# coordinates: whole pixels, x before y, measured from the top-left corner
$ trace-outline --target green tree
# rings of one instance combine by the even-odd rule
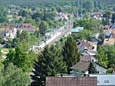
[[[48,23],[46,21],[42,21],[40,25],[39,26],[39,30],[41,34],[45,34],[46,31],[49,27]]]
[[[34,61],[36,60],[36,56],[34,52],[30,51],[29,52],[27,47],[26,49],[26,46],[22,44],[18,44],[18,46],[14,49],[16,50],[10,50],[8,54],[7,53],[7,57],[4,63],[6,66],[10,63],[12,62],[13,64],[20,68],[24,71],[27,72],[27,71],[31,71],[31,70],[33,66]]]
[[[86,0],[85,2],[84,0],[83,7],[85,9],[87,10],[85,11],[90,11],[88,12],[93,11],[94,5],[93,0]]]
[[[32,86],[39,86],[37,85],[41,86],[45,86],[45,80],[46,76],[53,76],[57,74],[64,73],[68,72],[67,71],[67,67],[65,62],[64,62],[62,57],[60,53],[59,54],[59,50],[58,50],[53,46],[49,47],[46,47],[42,53],[42,55],[41,53],[38,57],[38,60],[35,65],[33,73],[35,74],[33,76],[32,74],[33,83],[32,81]]]
[[[4,41],[2,37],[0,37],[0,43],[1,45]]]
[[[110,11],[106,11],[105,14],[103,14],[102,24],[105,25],[109,25],[109,20],[111,17],[111,12]]]
[[[78,39],[91,41],[91,39],[93,35],[95,32],[90,30],[84,30],[80,32],[74,35],[73,34],[73,38],[77,41]]]
[[[6,17],[0,17],[0,23],[4,23],[8,21]]]
[[[84,18],[85,19],[77,20],[73,23],[73,26],[74,28],[78,26],[85,27],[83,28],[89,30],[93,31],[97,31],[99,27],[101,24],[102,23],[98,20],[94,19]]]
[[[106,72],[106,74],[112,74],[113,72],[113,68],[108,68]]]
[[[64,60],[66,63],[68,67],[68,71],[69,70],[69,66],[70,67],[77,63],[78,61],[79,63],[80,58],[80,54],[78,52],[77,44],[76,43],[73,39],[72,37],[68,37],[66,42],[65,43],[64,47],[63,48],[62,55],[63,53]]]
[[[105,38],[105,35],[102,31],[100,35],[99,36],[99,40],[100,38],[103,42]]]
[[[106,54],[104,50],[101,46],[98,50],[97,57],[98,63],[104,67],[106,67],[107,69],[108,65],[108,57],[107,52]]]
[[[113,13],[112,16],[112,21],[111,21],[114,25],[115,21],[115,13]]]
[[[91,61],[88,69],[88,70],[90,74],[97,73],[97,72],[96,68],[95,68],[93,63]]]
[[[11,63],[6,67],[2,67],[0,70],[0,86],[25,86],[30,84],[30,79],[29,75],[25,73],[20,69],[15,66]]]
[[[27,17],[28,15],[28,14],[25,10],[21,10],[18,15],[23,17]]]

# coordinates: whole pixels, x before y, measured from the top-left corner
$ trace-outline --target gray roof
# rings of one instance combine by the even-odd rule
[[[93,74],[95,75],[91,74],[90,77],[97,77],[97,83],[98,81],[97,85],[102,86],[102,85],[105,86],[115,86],[115,75],[102,75],[96,74],[98,75]]]
[[[89,67],[90,62],[82,61],[81,61],[77,63],[70,68],[71,69],[84,71],[87,71]]]

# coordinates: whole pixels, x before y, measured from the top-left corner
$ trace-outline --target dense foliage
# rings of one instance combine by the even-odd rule
[[[101,23],[99,20],[91,19],[84,18],[86,19],[77,20],[74,22],[73,27],[76,28],[74,27],[79,27],[80,26],[84,28],[84,30],[79,32],[79,33],[74,34],[73,36],[75,40],[79,39],[83,40],[87,40],[91,41],[92,40],[92,36],[99,31],[99,30]]]
[[[40,86],[44,86],[45,84],[45,80],[47,76],[53,76],[57,74],[61,74],[68,73],[69,71],[69,67],[70,67],[76,63],[80,60],[80,55],[79,55],[77,47],[75,42],[71,37],[67,37],[67,40],[66,40],[64,45],[62,45],[62,41],[61,44],[61,45],[60,44],[56,44],[54,47],[54,45],[49,47],[46,47],[43,51],[38,57],[38,61],[36,61],[35,66],[33,71],[34,75],[32,75],[32,81],[33,79],[32,86],[38,86],[39,83]],[[56,46],[60,45],[61,46],[62,46],[63,46],[61,49],[61,47],[56,48]],[[62,54],[63,52],[63,56]]]
[[[15,66],[11,63],[6,67],[5,67],[2,65],[0,65],[0,86],[25,86],[30,84],[30,78],[28,74],[23,72],[23,71]]]
[[[89,65],[88,72],[89,70],[89,74],[92,74],[97,73],[96,67],[95,69],[93,62],[92,64],[92,61]]]
[[[107,45],[103,46],[100,46],[98,49],[97,60],[98,58],[98,63],[103,66],[107,68],[111,68],[110,67],[114,68],[115,66],[115,54],[114,56],[115,52],[115,45]]]
[[[63,58],[60,53],[59,50],[57,50],[53,45],[52,47],[48,48],[50,47],[46,47],[42,53],[42,55],[41,53],[38,57],[38,61],[35,63],[34,72],[33,70],[34,75],[32,75],[33,83],[32,81],[32,86],[36,86],[40,85],[41,86],[45,86],[45,82],[46,76],[53,76],[57,74],[64,73],[68,72],[67,71],[67,67],[66,64],[63,60]]]
[[[66,42],[65,43],[64,47],[63,48],[62,55],[63,53],[64,60],[68,66],[68,70],[69,68],[69,67],[73,66],[75,64],[80,61],[80,54],[78,52],[77,44],[76,43],[73,39],[72,37],[68,37]]]

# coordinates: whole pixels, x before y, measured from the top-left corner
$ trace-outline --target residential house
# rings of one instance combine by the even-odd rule
[[[77,63],[70,68],[71,69],[70,74],[72,74],[78,76],[85,74],[89,74],[88,70],[90,62],[87,62],[81,61]]]
[[[88,76],[93,77],[97,77],[97,86],[115,86],[115,75],[109,74],[110,75],[105,74],[107,75],[101,75],[93,74],[95,75],[92,74]]]
[[[21,31],[26,31],[31,33],[34,32],[35,32],[35,30],[32,25],[31,23],[23,23],[21,24],[13,24],[8,26],[11,28],[16,28],[17,30],[23,32]]]
[[[0,28],[0,36],[4,38],[8,38],[8,37],[13,39],[14,38],[15,38],[17,31],[14,27],[13,29],[8,27],[2,27],[4,28]]]
[[[91,61],[91,56],[87,55],[89,54],[86,55],[87,54],[80,56],[80,61],[71,67],[70,68],[70,74],[80,76],[84,74],[88,74],[89,72],[88,71],[89,65]]]
[[[96,56],[97,50],[97,43],[93,42],[89,42],[89,41],[84,40],[82,41],[77,42],[79,53],[80,51],[81,56],[80,57],[80,61],[71,67],[70,68],[70,74],[77,75],[79,76],[85,74],[89,74],[89,70],[88,72],[90,62],[96,62],[97,61],[94,57]]]
[[[83,28],[85,27],[78,27],[71,29],[71,34],[75,34],[80,32],[85,29]]]
[[[57,16],[56,15],[55,20],[68,20],[70,15],[70,14],[65,13],[61,12],[56,12]]]
[[[46,86],[97,86],[97,81],[96,77],[65,77],[61,76],[63,77],[47,77],[46,80]]]
[[[91,42],[86,40],[82,40],[84,41],[81,41],[77,43],[78,49],[81,54],[85,52],[89,54],[91,56],[95,56],[97,52],[97,43],[95,42]]]
[[[97,33],[93,35],[91,41],[95,43],[97,43],[97,45],[99,45],[103,44],[103,41],[105,40],[101,39],[100,39],[99,35],[100,37],[100,33]]]
[[[101,20],[102,20],[102,18],[103,14],[100,12],[94,12],[91,16],[96,19]]]
[[[70,31],[73,33],[77,33],[85,29],[83,28],[85,27],[78,27],[74,28]]]
[[[110,26],[110,27],[111,28],[103,30],[105,34],[104,44],[114,45],[115,43],[115,25],[114,25]]]
[[[8,10],[9,15],[10,14],[14,14],[18,15],[18,14],[20,11],[20,9],[16,8],[12,8]]]

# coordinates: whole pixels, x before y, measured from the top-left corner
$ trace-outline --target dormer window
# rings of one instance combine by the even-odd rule
[[[93,49],[96,47],[92,46],[92,50]]]

